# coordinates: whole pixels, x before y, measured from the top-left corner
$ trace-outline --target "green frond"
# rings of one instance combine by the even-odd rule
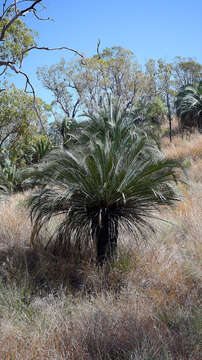
[[[189,117],[191,120],[190,119],[190,124],[195,127],[195,122],[192,120],[196,120],[196,121],[198,128],[202,128],[202,94],[201,89],[202,87],[200,82],[198,86],[195,90],[195,88],[191,86],[187,86],[185,87],[178,93],[175,104],[176,112],[177,115],[180,119],[183,125],[184,120]]]
[[[31,210],[32,220],[40,227],[47,223],[54,216],[62,216],[60,224],[52,238],[52,242],[60,243],[60,247],[67,250],[72,242],[83,248],[84,244],[90,244],[91,234],[99,233],[100,229],[108,224],[109,228],[114,228],[118,225],[134,233],[136,237],[141,235],[146,227],[151,227],[150,219],[153,215],[153,211],[161,206],[173,205],[180,198],[177,194],[175,184],[179,177],[177,169],[181,167],[178,162],[166,159],[155,144],[144,132],[131,131],[130,127],[125,129],[123,125],[124,121],[118,113],[111,113],[109,120],[114,123],[113,129],[107,126],[104,137],[98,135],[91,138],[85,149],[73,147],[71,151],[64,150],[50,153],[39,166],[29,172],[33,177],[43,180],[46,186],[30,197],[28,204]]]

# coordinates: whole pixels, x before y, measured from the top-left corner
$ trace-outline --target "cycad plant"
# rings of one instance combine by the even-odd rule
[[[20,169],[17,168],[16,164],[12,162],[9,158],[6,158],[4,161],[2,167],[0,164],[0,184],[1,188],[6,189],[9,194],[22,190],[22,180],[21,173]]]
[[[186,128],[197,127],[202,130],[202,81],[197,85],[199,86],[195,87],[189,85],[182,88],[180,92],[178,93],[177,98],[175,104],[177,116],[181,119],[180,120],[182,128]]]
[[[44,136],[44,137],[39,138],[32,146],[30,150],[30,154],[31,160],[33,163],[36,163],[40,161],[47,153],[51,151],[53,147],[52,144],[48,138]]]
[[[106,119],[105,133],[94,130],[94,137],[89,129],[89,141],[84,148],[75,146],[71,151],[60,151],[50,154],[38,169],[32,170],[32,176],[43,179],[47,185],[31,196],[28,203],[31,209],[31,213],[34,224],[32,236],[32,241],[38,241],[39,231],[53,216],[62,215],[60,224],[46,246],[54,243],[55,251],[60,249],[67,257],[73,243],[79,250],[86,249],[92,242],[96,245],[97,263],[101,265],[116,253],[119,232],[123,228],[131,233],[137,239],[144,235],[145,229],[152,226],[149,219],[153,217],[153,210],[162,205],[172,205],[178,198],[174,185],[178,177],[176,170],[180,165],[176,162],[165,159],[155,144],[141,131],[131,131],[131,127],[123,113],[117,108],[113,111],[112,105],[105,113]],[[103,116],[103,110],[93,121],[99,122],[99,118]]]

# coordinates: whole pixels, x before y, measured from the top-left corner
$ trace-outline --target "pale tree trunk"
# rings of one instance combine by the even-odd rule
[[[169,128],[169,132],[170,142],[172,142],[172,119],[170,105],[169,94],[167,93],[166,97],[168,112]]]

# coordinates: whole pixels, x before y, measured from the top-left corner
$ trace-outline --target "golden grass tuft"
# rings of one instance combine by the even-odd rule
[[[10,197],[5,201],[0,201],[0,248],[7,246],[18,245],[24,246],[29,244],[29,240],[31,231],[31,225],[29,217],[27,211],[24,206],[24,202],[27,195],[19,193],[14,195]]]
[[[171,158],[169,159],[183,160],[187,158],[192,159],[196,161],[197,160],[202,159],[202,134],[198,133],[188,135],[187,137],[174,136],[171,144],[168,138],[163,138],[163,147],[166,157]]]

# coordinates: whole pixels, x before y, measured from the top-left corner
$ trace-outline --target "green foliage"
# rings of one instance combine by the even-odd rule
[[[57,120],[50,124],[49,131],[49,135],[52,140],[53,144],[57,146],[62,146],[67,149],[72,147],[77,141],[77,137],[81,135],[81,131],[85,125],[85,122],[78,122],[73,118],[65,118],[61,121]]]
[[[33,107],[33,100],[31,96],[27,95],[24,91],[17,89],[16,89],[14,85],[0,93],[0,185],[7,189],[8,193],[10,193],[22,190],[22,180],[20,167],[39,161],[51,148],[51,144],[47,137],[40,135],[40,130],[36,113]],[[49,112],[49,108],[41,99],[37,98],[36,102],[42,118],[45,124]]]
[[[104,49],[101,53],[88,58],[86,57],[84,63],[78,60],[67,63],[63,58],[59,64],[53,65],[49,68],[47,66],[38,69],[38,76],[46,88],[51,91],[54,97],[54,105],[58,105],[68,118],[74,118],[80,111],[94,112],[110,97],[115,98],[117,97],[121,99],[125,107],[131,107],[135,102],[141,93],[144,83],[143,79],[144,77],[139,65],[135,57],[131,51],[118,47]]]
[[[17,90],[13,84],[10,88],[8,88],[0,94],[0,147],[8,150],[10,155],[9,156],[14,162],[18,161],[18,164],[25,163],[26,151],[32,139],[40,130],[38,122],[38,118],[36,113],[33,107],[33,98],[29,95],[28,95],[23,91],[18,89]],[[48,106],[39,98],[37,98],[37,106],[44,124],[46,123],[50,110]]]
[[[53,104],[56,110],[62,110],[66,117],[71,118],[75,118],[84,110],[85,112],[94,113],[107,101],[111,98],[120,98],[123,108],[133,111],[139,121],[147,121],[158,124],[167,117],[170,125],[170,139],[172,130],[172,120],[174,113],[174,104],[175,98],[180,86],[186,85],[189,80],[195,81],[201,77],[201,72],[202,66],[191,58],[187,59],[179,57],[168,63],[162,59],[155,60],[151,59],[145,64],[145,71],[143,71],[134,54],[129,50],[119,47],[115,47],[107,48],[102,51],[98,51],[96,55],[85,59],[85,61],[78,60],[67,63],[63,58],[61,62],[48,68],[47,66],[38,69],[38,77],[46,88],[51,91],[54,98]]]
[[[186,86],[178,93],[177,98],[175,104],[177,116],[181,119],[180,120],[182,128],[186,128],[197,127],[202,130],[202,82],[200,82],[195,89],[193,86]]]
[[[165,105],[162,100],[158,97],[156,97],[153,102],[149,103],[148,104],[146,108],[146,121],[148,121],[152,123],[160,124],[166,114],[166,109]]]
[[[33,164],[36,163],[37,163],[42,160],[45,155],[46,155],[52,150],[53,146],[50,140],[47,136],[48,135],[39,135],[32,138],[32,140],[30,146],[27,150],[29,159],[29,163]]]
[[[177,89],[179,90],[179,89],[188,85],[194,85],[194,86],[199,83],[202,77],[202,65],[191,58],[183,58],[178,56],[175,61],[174,66],[174,75],[176,82]]]
[[[162,121],[167,113],[165,105],[161,99],[159,98],[161,97],[155,97],[152,101],[148,103],[144,103],[144,99],[140,100],[137,104],[137,106],[133,109],[133,113],[134,121],[139,125],[144,125],[144,123],[148,125],[148,124],[153,125],[159,125],[163,122]]]
[[[7,158],[4,162],[2,166],[0,168],[0,185],[4,190],[10,194],[17,191],[21,190],[21,184],[22,180],[21,176],[19,168],[18,170],[15,163],[11,162],[11,160]]]
[[[25,50],[32,46],[36,45],[34,37],[37,35],[32,29],[28,28],[26,24],[18,17],[11,25],[8,29],[5,34],[4,40],[1,42],[0,47],[1,60],[12,62],[16,64],[20,64],[22,54]],[[4,26],[6,26],[11,19],[14,14],[12,11],[6,18],[1,19],[0,26],[0,34]]]
[[[107,258],[112,256],[116,248],[118,233],[118,228],[122,227],[133,234],[136,240],[144,235],[145,228],[152,228],[149,218],[153,217],[152,211],[162,205],[171,205],[179,199],[172,184],[178,177],[175,169],[180,166],[177,162],[164,159],[158,148],[145,133],[139,130],[132,131],[125,113],[117,106],[111,106],[95,116],[90,116],[94,124],[98,123],[103,125],[103,133],[100,129],[93,135],[89,130],[89,141],[85,147],[75,147],[71,150],[51,153],[37,169],[31,170],[30,175],[43,180],[48,185],[32,195],[29,201],[32,217],[35,223],[34,235],[36,240],[40,228],[54,216],[63,214],[60,224],[50,242],[55,243],[55,250],[67,255],[73,243],[77,249],[84,251],[91,246],[91,235],[97,246],[97,258],[100,265]]]

